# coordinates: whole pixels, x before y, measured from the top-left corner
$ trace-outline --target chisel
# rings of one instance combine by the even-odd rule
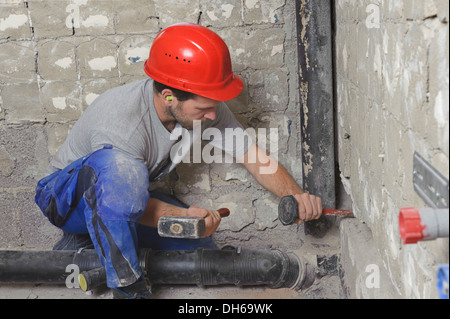
[[[298,217],[298,206],[297,201],[293,195],[289,195],[281,198],[278,208],[278,216],[283,225],[289,225],[293,224]],[[322,215],[330,215],[337,216],[343,218],[354,218],[353,212],[349,210],[331,209],[322,209]]]

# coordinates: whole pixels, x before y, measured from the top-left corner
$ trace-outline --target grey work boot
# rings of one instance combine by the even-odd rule
[[[78,250],[82,248],[91,249],[95,248],[94,247],[94,246],[89,235],[90,234],[74,234],[63,231],[63,237],[54,245],[53,250]]]

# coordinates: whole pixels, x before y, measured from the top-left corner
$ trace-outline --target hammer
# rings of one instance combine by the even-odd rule
[[[297,201],[293,195],[289,195],[281,198],[278,208],[278,216],[283,225],[289,225],[293,224],[298,217],[298,205]],[[322,209],[322,215],[331,215],[340,217],[345,218],[353,218],[354,216],[351,210],[326,209]]]
[[[202,238],[205,234],[206,228],[205,224],[205,220],[203,217],[181,216],[164,216],[159,219],[158,224],[158,234],[162,237],[180,238],[195,239]],[[221,217],[227,217],[230,213],[229,209],[225,208],[222,208],[217,211]]]

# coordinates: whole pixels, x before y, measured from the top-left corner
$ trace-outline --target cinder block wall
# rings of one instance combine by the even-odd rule
[[[43,175],[49,162],[80,115],[99,94],[113,87],[145,78],[143,65],[154,37],[163,28],[178,22],[193,22],[209,27],[221,35],[229,47],[235,71],[244,79],[245,91],[229,105],[245,127],[278,129],[278,158],[297,179],[301,178],[301,166],[297,161],[299,152],[298,91],[294,1],[280,0],[225,0],[221,1],[193,0],[0,0],[0,248],[50,248],[58,237],[60,232],[48,223],[34,203],[34,189],[37,182]],[[283,246],[286,231],[274,235],[270,231],[280,225],[276,220],[277,199],[260,188],[239,164],[201,164],[182,164],[160,186],[191,204],[207,208],[229,207],[233,215],[222,223],[216,239],[229,242],[252,239],[252,245],[267,246]],[[240,231],[246,228],[244,236]]]
[[[336,0],[336,58],[337,91],[339,163],[343,182],[353,201],[353,207],[359,219],[369,227],[380,262],[377,266],[385,272],[392,282],[396,293],[405,298],[433,298],[437,296],[436,281],[436,268],[439,263],[449,264],[448,238],[411,245],[402,245],[398,227],[398,214],[401,207],[427,207],[413,189],[413,155],[415,150],[420,154],[445,176],[449,177],[449,25],[449,11],[448,2],[443,0],[405,1],[386,0],[376,1],[356,1]],[[362,280],[352,288],[354,296],[374,296]],[[346,234],[349,246],[359,245],[350,234]],[[349,257],[354,261],[374,257],[362,255]],[[362,279],[366,275],[362,267]]]

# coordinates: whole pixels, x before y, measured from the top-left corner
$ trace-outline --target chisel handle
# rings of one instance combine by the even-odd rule
[[[289,195],[281,198],[278,209],[278,216],[280,221],[285,225],[289,225],[293,224],[298,217],[298,206],[297,201],[293,195]],[[348,210],[326,209],[322,209],[322,215],[330,215],[337,216],[343,218],[350,218],[354,217],[352,211]]]
[[[221,208],[217,210],[219,214],[222,218],[225,217],[229,216],[230,214],[230,210],[227,208]]]

